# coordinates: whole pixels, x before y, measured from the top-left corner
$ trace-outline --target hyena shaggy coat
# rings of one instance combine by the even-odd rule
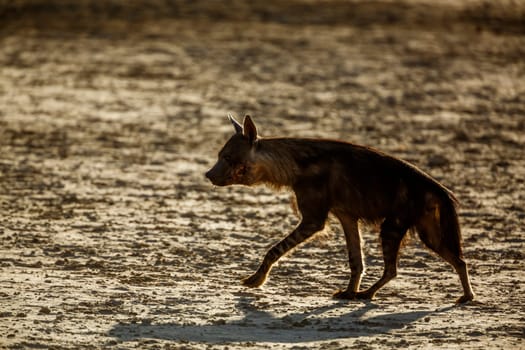
[[[351,273],[348,287],[334,294],[335,298],[350,299],[371,299],[381,287],[396,276],[398,255],[402,239],[409,229],[415,229],[424,244],[453,266],[459,276],[463,289],[463,294],[456,302],[461,303],[472,300],[474,296],[470,283],[466,264],[462,255],[460,229],[456,209],[457,200],[449,190],[428,175],[409,163],[367,147],[345,142],[328,140],[291,138],[259,138],[255,126],[250,117],[246,116],[242,126],[230,116],[236,132],[219,152],[217,163],[205,174],[214,185],[221,186],[237,184],[245,185],[268,184],[274,187],[288,187],[294,191],[301,220],[297,227],[286,237],[269,249],[256,272],[242,281],[247,287],[258,287],[264,283],[274,263],[286,253],[322,229],[330,212],[340,220],[344,231]],[[380,237],[384,261],[384,271],[382,277],[367,290],[359,290],[363,268],[360,236],[358,226],[358,220],[381,223]]]

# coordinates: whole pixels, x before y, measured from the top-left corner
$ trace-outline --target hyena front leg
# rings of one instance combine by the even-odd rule
[[[346,243],[351,273],[350,281],[346,290],[340,290],[334,294],[334,297],[340,299],[354,299],[359,288],[363,271],[363,265],[360,234],[358,228],[358,220],[350,216],[343,214],[337,215],[343,227]]]
[[[307,239],[319,231],[323,229],[326,218],[312,221],[312,220],[306,221],[304,218],[294,231],[270,249],[266,254],[261,264],[256,272],[250,276],[242,280],[243,285],[250,287],[259,287],[264,283],[270,271],[273,264],[278,261],[281,257],[299,244]]]

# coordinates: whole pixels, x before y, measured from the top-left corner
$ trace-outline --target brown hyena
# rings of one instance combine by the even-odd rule
[[[466,265],[462,255],[460,230],[456,208],[457,200],[451,192],[435,180],[411,164],[368,147],[340,141],[292,138],[260,138],[250,117],[246,116],[242,126],[230,116],[236,132],[219,152],[217,163],[205,174],[214,185],[223,186],[237,184],[247,185],[266,184],[276,187],[288,187],[294,191],[301,220],[297,227],[286,237],[269,249],[256,272],[242,281],[247,287],[258,287],[264,283],[274,263],[287,252],[322,229],[330,212],[339,219],[344,230],[351,272],[350,280],[346,289],[339,291],[333,296],[344,299],[371,299],[380,288],[396,276],[398,255],[402,239],[410,228],[416,230],[424,244],[453,266],[459,276],[463,289],[463,295],[456,301],[461,304],[474,298]],[[381,222],[380,235],[384,261],[384,271],[382,277],[367,290],[359,290],[363,268],[360,236],[358,228],[358,220]]]

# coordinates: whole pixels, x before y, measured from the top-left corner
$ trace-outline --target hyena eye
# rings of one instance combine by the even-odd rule
[[[226,162],[231,163],[232,161],[232,160],[231,156],[227,155],[226,155],[224,156],[223,157],[223,158]]]

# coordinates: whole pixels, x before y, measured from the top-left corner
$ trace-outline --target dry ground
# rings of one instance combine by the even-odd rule
[[[243,1],[213,2],[145,2],[93,1],[34,1],[0,1],[0,312],[0,346],[11,349],[40,348],[72,349],[105,347],[147,349],[170,348],[340,348],[371,349],[395,348],[524,349],[525,96],[525,5],[519,1],[488,2],[474,1],[267,1],[246,5]],[[349,274],[341,231],[335,221],[323,238],[305,244],[281,262],[262,289],[248,290],[239,285],[239,279],[253,271],[265,250],[298,223],[288,205],[289,194],[262,188],[213,188],[202,175],[213,164],[217,150],[233,131],[226,118],[227,112],[252,114],[262,134],[338,138],[373,146],[415,163],[455,191],[462,203],[460,212],[466,255],[477,300],[457,308],[452,303],[460,294],[459,280],[450,267],[423,248],[417,239],[409,240],[400,259],[400,276],[380,291],[373,302],[339,302],[330,298],[332,292],[346,285]],[[362,228],[368,267],[364,287],[378,279],[382,268],[375,226]]]

